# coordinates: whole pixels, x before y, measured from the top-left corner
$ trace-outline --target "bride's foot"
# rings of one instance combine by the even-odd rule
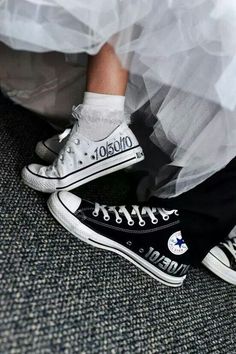
[[[95,141],[89,136],[88,138],[90,125],[84,124],[81,129],[79,122],[83,117],[84,112],[79,110],[79,115],[70,134],[66,143],[53,163],[49,166],[34,164],[27,166],[22,170],[22,176],[24,183],[36,190],[48,193],[51,193],[57,190],[71,190],[97,178],[122,169],[138,162],[144,159],[143,152],[135,136],[122,117],[118,119],[119,112],[113,111],[109,112],[109,118],[112,123],[113,119],[112,113],[114,116],[114,121],[118,122],[114,130],[101,140]],[[99,126],[100,131],[94,133],[98,136],[108,131],[110,126],[101,126],[104,121],[98,122],[96,119],[94,129]],[[82,133],[86,131],[86,136]],[[90,128],[93,129],[93,123]]]

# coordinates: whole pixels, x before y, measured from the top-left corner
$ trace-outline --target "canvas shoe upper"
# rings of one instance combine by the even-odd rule
[[[46,140],[40,141],[36,144],[35,152],[41,159],[50,164],[58,157],[59,153],[64,147],[68,139],[71,132],[71,128],[67,128],[63,133],[55,135]]]
[[[122,256],[130,261],[154,278],[163,283],[170,286],[181,286],[184,280],[190,264],[190,256],[188,247],[183,239],[181,231],[181,225],[177,210],[170,210],[142,205],[118,206],[108,206],[90,202],[83,200],[71,193],[67,192],[59,192],[52,194],[48,202],[48,207],[54,216],[67,230],[80,239],[94,246],[112,251]]]
[[[59,155],[50,166],[45,166],[38,164],[32,164],[25,167],[22,171],[22,176],[24,183],[36,190],[49,193],[62,189],[66,190],[70,190],[97,178],[124,168],[136,163],[144,159],[143,152],[134,134],[125,122],[120,124],[111,134],[104,139],[99,141],[93,141],[80,134],[78,121],[76,121],[67,141]]]
[[[211,249],[203,260],[202,263],[210,270],[219,277],[227,282],[232,283],[230,284],[236,285],[236,237],[231,239],[227,239],[223,242],[216,246]]]

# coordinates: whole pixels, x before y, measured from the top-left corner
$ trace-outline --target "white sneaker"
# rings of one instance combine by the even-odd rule
[[[46,162],[51,164],[58,157],[59,153],[64,147],[66,143],[68,140],[71,130],[71,129],[67,128],[63,133],[55,135],[48,139],[43,141],[39,141],[36,146],[35,151],[35,152],[40,158]]]
[[[202,262],[204,266],[205,266],[210,270],[216,275],[227,282],[236,285],[236,238],[232,238],[234,239],[229,239],[212,248],[203,260]]]
[[[104,139],[96,142],[90,140],[79,133],[78,121],[76,122],[64,147],[57,158],[51,166],[44,166],[37,164],[32,164],[25,167],[22,171],[22,176],[24,183],[36,190],[48,193],[51,193],[57,190],[71,190],[97,178],[119,170],[143,160],[144,158],[143,152],[135,136],[126,123],[120,125],[108,136]]]

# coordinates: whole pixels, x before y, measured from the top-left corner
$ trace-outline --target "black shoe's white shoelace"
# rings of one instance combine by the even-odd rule
[[[97,218],[101,210],[103,217],[105,221],[110,221],[110,213],[115,213],[116,223],[121,224],[122,220],[121,214],[127,221],[129,226],[133,226],[135,222],[131,216],[138,216],[139,226],[145,226],[145,221],[142,216],[148,216],[153,224],[157,224],[158,220],[157,215],[162,217],[163,221],[169,221],[169,216],[173,214],[178,215],[178,210],[167,210],[163,208],[148,207],[144,206],[132,205],[132,209],[130,213],[125,205],[121,206],[112,206],[100,205],[99,203],[95,203],[95,207],[93,211],[93,216]]]

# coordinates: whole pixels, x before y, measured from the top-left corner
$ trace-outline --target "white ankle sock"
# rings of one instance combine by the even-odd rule
[[[100,94],[89,92],[85,92],[83,104],[79,114],[80,118],[79,121],[80,130],[81,134],[94,141],[102,140],[112,133],[112,131],[122,123],[126,121],[124,109],[125,96],[111,95]]]
[[[115,95],[101,94],[90,92],[86,92],[85,91],[83,104],[86,105],[103,107],[105,109],[115,110],[120,111],[124,111],[125,96]]]

